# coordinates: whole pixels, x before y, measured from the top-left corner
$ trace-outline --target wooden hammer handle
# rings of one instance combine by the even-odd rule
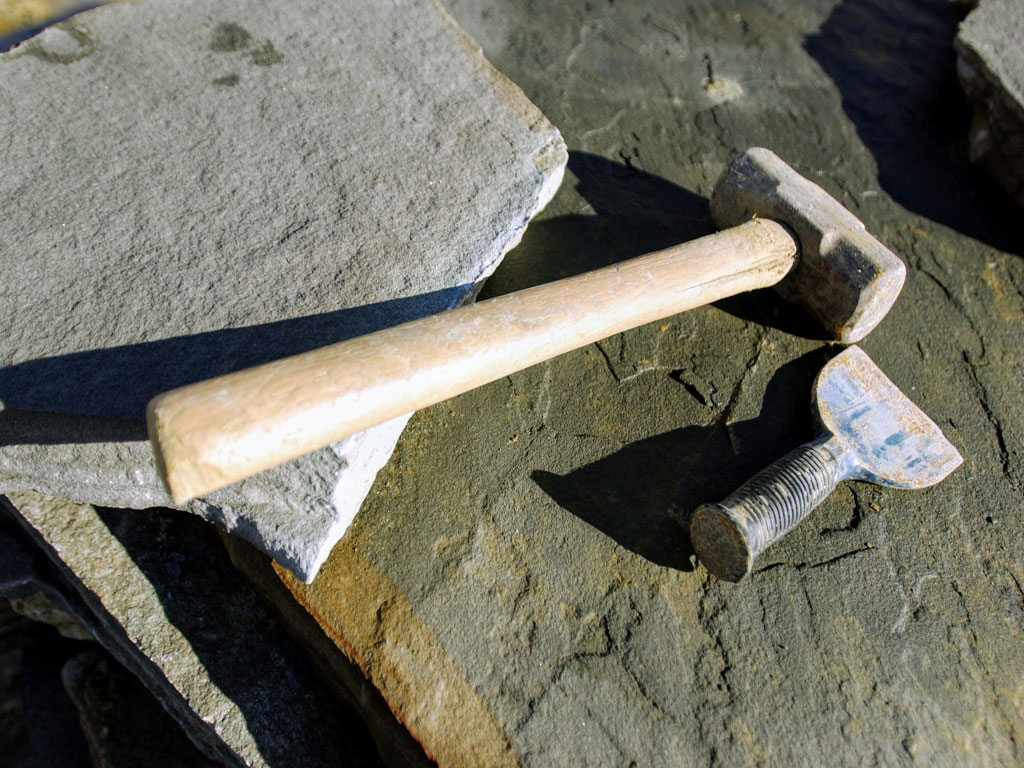
[[[555,356],[634,327],[742,292],[774,285],[793,267],[799,246],[788,228],[769,220],[755,220],[725,231],[588,273],[473,304],[306,353],[180,388],[157,396],[147,407],[147,420],[158,468],[176,504],[205,494],[390,419],[430,405]]]

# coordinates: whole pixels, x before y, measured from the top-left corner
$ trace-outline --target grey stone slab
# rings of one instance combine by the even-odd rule
[[[1020,205],[1024,206],[1024,5],[1014,0],[983,0],[967,17],[961,27],[955,43],[958,54],[957,70],[962,85],[972,106],[972,121],[969,138],[971,159],[979,163],[1001,183]]]
[[[559,185],[566,155],[560,135],[512,83],[494,70],[441,8],[423,0],[277,3],[150,0],[104,7],[75,16],[0,56],[6,104],[0,116],[6,159],[0,182],[0,247],[5,255],[0,300],[9,311],[0,360],[0,491],[33,490],[88,503],[137,508],[170,504],[158,480],[140,422],[148,399],[169,388],[320,346],[467,302]],[[308,580],[354,515],[405,424],[399,419],[193,503],[188,508],[247,539]]]
[[[214,528],[181,511],[146,512],[104,509],[28,493],[10,494],[11,512],[35,542],[25,547],[22,531],[0,529],[0,547],[13,556],[0,575],[0,592],[6,596],[44,592],[50,601],[77,618],[117,661],[137,677],[203,753],[221,764],[259,766],[323,766],[345,763],[379,765],[378,751],[364,721],[325,686],[230,563]],[[46,555],[39,564],[35,546]]]
[[[451,10],[564,133],[571,149],[568,182],[489,281],[482,297],[621,259],[712,232],[707,198],[725,163],[736,150],[765,145],[846,205],[909,266],[900,300],[861,345],[892,381],[932,418],[965,457],[965,464],[933,489],[904,491],[848,482],[772,549],[749,581],[735,585],[714,580],[693,557],[684,525],[698,504],[723,498],[756,471],[814,435],[809,402],[815,375],[835,353],[814,325],[771,292],[741,296],[639,328],[532,368],[414,415],[365,506],[312,585],[289,584],[343,649],[363,662],[371,678],[428,748],[452,764],[735,766],[764,765],[1018,766],[1024,758],[1024,568],[1024,407],[1021,400],[1024,260],[991,243],[1019,243],[1019,214],[968,161],[958,100],[935,97],[956,91],[952,41],[959,19],[946,0],[817,0],[724,4],[709,0],[656,0],[650,3],[482,3],[458,1]]]

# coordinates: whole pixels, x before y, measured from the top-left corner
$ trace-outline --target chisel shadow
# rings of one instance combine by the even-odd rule
[[[705,426],[681,427],[631,444],[602,459],[562,475],[540,470],[530,473],[533,480],[555,503],[616,541],[622,547],[659,566],[685,571],[693,570],[693,552],[689,538],[689,519],[700,504],[721,500],[757,471],[813,436],[814,426],[810,404],[813,379],[834,351],[825,346],[785,364],[776,371],[766,389],[758,417],[726,425],[722,420]]]

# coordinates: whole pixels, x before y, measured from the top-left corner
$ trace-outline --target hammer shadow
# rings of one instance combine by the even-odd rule
[[[473,288],[465,285],[408,297],[293,319],[35,359],[0,368],[0,445],[49,444],[146,440],[145,409],[149,400],[161,393],[180,386],[301,353],[448,309]]]
[[[618,544],[657,565],[684,571],[693,570],[688,520],[701,503],[720,501],[756,472],[813,436],[813,419],[810,407],[813,380],[836,351],[824,346],[779,367],[766,389],[758,417],[746,421],[680,428],[633,443],[604,458],[563,475],[536,469],[530,477],[560,506],[615,540]]]
[[[968,236],[1005,251],[1021,254],[1019,227],[1015,233],[1007,222],[1019,222],[1019,212],[1010,198],[991,178],[969,161],[967,137],[970,113],[956,74],[956,56],[953,45],[958,25],[968,10],[966,4],[934,0],[846,0],[836,7],[818,32],[805,40],[805,48],[840,90],[843,108],[877,163],[880,185],[895,201],[914,212]]]
[[[517,248],[509,253],[481,291],[481,300],[579,274],[695,239],[717,231],[709,213],[709,201],[665,179],[642,171],[634,167],[584,152],[569,151],[568,169],[578,181],[576,192],[588,202],[594,213],[564,215],[531,223]],[[803,309],[782,299],[773,289],[763,289],[715,302],[716,307],[743,320],[773,327],[804,338],[825,339],[824,333]]]
[[[0,368],[0,446],[131,441],[145,441],[144,415],[147,403],[158,394],[185,385],[315,349],[449,309],[475,286],[463,285],[423,294],[293,319],[35,359]],[[581,273],[715,232],[708,210],[708,201],[666,180],[621,163],[585,153],[570,152],[569,168],[579,181],[577,190],[593,208],[594,214],[561,216],[532,223],[519,246],[510,252],[480,292],[481,300]],[[768,325],[805,338],[824,338],[807,314],[768,288],[717,302],[720,309],[750,322]]]

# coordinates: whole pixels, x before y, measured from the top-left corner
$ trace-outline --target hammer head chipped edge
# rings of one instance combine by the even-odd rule
[[[853,343],[863,338],[882,320],[900,293],[906,274],[905,265],[895,254],[867,232],[862,222],[820,187],[802,176],[768,149],[754,147],[736,156],[726,168],[715,185],[711,198],[711,214],[720,228],[733,226],[755,217],[773,219],[791,227],[800,244],[800,255],[796,265],[775,288],[787,299],[801,305],[840,343]]]

